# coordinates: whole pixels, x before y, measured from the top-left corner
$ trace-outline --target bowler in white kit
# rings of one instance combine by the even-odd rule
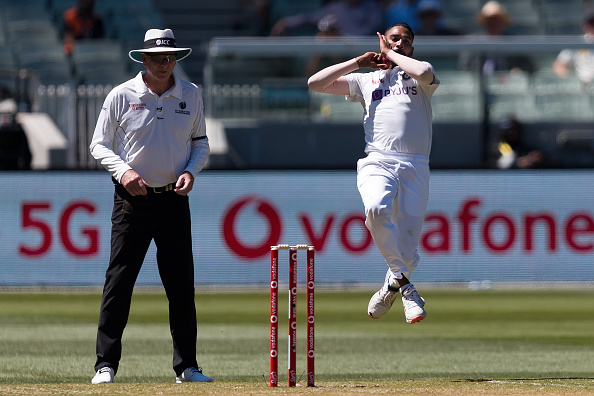
[[[414,323],[426,318],[425,303],[409,280],[419,261],[417,249],[425,216],[429,190],[429,159],[432,137],[432,111],[430,99],[440,83],[430,63],[412,59],[414,34],[407,23],[396,23],[387,29],[384,35],[378,33],[380,53],[369,52],[347,61],[330,66],[312,75],[307,82],[311,90],[318,92],[346,96],[347,101],[360,102],[364,109],[363,123],[365,134],[365,157],[357,162],[357,185],[365,208],[366,225],[388,266],[384,284],[371,298],[368,308],[369,317],[377,319],[387,313],[400,293],[407,323]],[[378,69],[368,72],[356,72],[362,68]]]

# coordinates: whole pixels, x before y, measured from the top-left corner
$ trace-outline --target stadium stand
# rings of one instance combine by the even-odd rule
[[[536,104],[539,111],[538,118],[545,121],[569,121],[573,120],[580,121],[594,121],[594,109],[592,106],[592,95],[584,89],[583,84],[574,74],[565,78],[558,78],[550,69],[542,70],[533,75],[531,83],[531,90]]]
[[[127,60],[127,48],[137,47],[141,42],[145,31],[149,28],[162,25],[159,12],[154,9],[151,1],[131,0],[124,2],[113,0],[96,1],[96,9],[104,17],[106,24],[106,40],[98,43],[83,42],[71,59],[60,54],[62,45],[60,34],[60,22],[64,11],[74,5],[75,0],[25,0],[17,2],[5,0],[0,0],[0,44],[2,53],[12,52],[13,57],[3,56],[2,67],[24,68],[30,70],[38,81],[45,84],[76,83],[114,84],[116,80],[121,81],[136,73],[140,68]],[[95,56],[94,67],[91,60]],[[106,50],[106,46],[111,46],[110,50]]]
[[[151,26],[171,27],[178,38],[196,51],[196,55],[188,59],[183,66],[189,78],[200,84],[203,80],[202,73],[207,45],[210,38],[217,36],[247,36],[255,34],[253,0],[219,0],[215,2],[175,0],[160,2],[133,0],[122,2],[118,0],[102,0],[96,2],[96,9],[104,18],[108,39],[119,40],[123,49],[136,47],[143,32]],[[37,35],[39,41],[48,37],[57,37],[59,27],[58,22],[64,10],[74,5],[74,0],[22,0],[17,3],[7,0],[0,0],[1,17],[0,44],[11,45],[17,56],[22,46],[18,44],[29,34]],[[568,34],[581,34],[580,23],[584,10],[584,0],[500,0],[513,17],[510,34],[545,34],[549,35]],[[477,30],[474,21],[484,1],[480,0],[443,0],[445,25],[465,34],[470,34]],[[268,4],[269,26],[282,17],[302,12],[311,12],[322,6],[323,0],[306,0],[298,2],[287,0],[270,0]],[[127,71],[132,74],[139,70],[139,65],[129,65]],[[80,77],[73,68],[73,78]],[[34,24],[24,22],[28,20],[39,21]],[[39,34],[41,29],[46,29],[46,33]]]
[[[102,40],[90,40],[79,42],[76,47],[72,55],[72,65],[75,76],[78,83],[91,84],[108,84],[117,85],[124,81],[131,76],[128,66],[129,63],[128,58],[123,49],[120,41],[113,39],[104,39]]]
[[[6,7],[3,23],[8,45],[12,48],[17,67],[32,70],[39,81],[46,84],[67,83],[71,80],[71,70],[69,62],[63,53],[57,27],[50,18],[44,7],[42,2],[31,2],[31,4]]]
[[[211,38],[217,36],[234,36],[238,32],[234,28],[238,10],[242,9],[240,0],[225,0],[188,2],[184,0],[170,0],[166,2],[160,2],[154,5],[162,19],[163,26],[173,29],[177,41],[193,49],[193,54],[183,61],[183,68],[194,83],[203,84],[203,71],[208,43]]]
[[[140,64],[130,61],[127,54],[130,49],[141,47],[143,34],[149,27],[172,28],[179,42],[192,48],[195,53],[175,67],[190,80],[203,86],[209,41],[214,37],[267,36],[264,26],[269,28],[282,17],[317,10],[327,0],[260,0],[269,5],[264,15],[254,5],[257,0],[232,0],[200,1],[170,0],[163,2],[144,0],[96,0],[95,8],[104,18],[106,38],[102,40],[80,42],[71,57],[65,57],[60,49],[59,22],[63,12],[74,4],[76,0],[0,0],[0,87],[13,91],[20,87],[19,70],[27,70],[22,76],[32,76],[32,81],[44,87],[45,94],[41,108],[51,114],[63,131],[73,122],[62,106],[74,112],[70,102],[65,99],[61,105],[56,104],[54,97],[58,91],[47,87],[68,84],[75,89],[79,83],[85,85],[83,98],[89,115],[87,120],[79,120],[75,130],[83,130],[93,124],[94,113],[88,109],[98,107],[109,86],[122,82],[144,68]],[[551,75],[550,69],[557,53],[543,53],[532,56],[536,71],[530,75],[524,73],[497,75],[486,80],[483,88],[476,72],[459,70],[458,57],[441,53],[433,54],[431,60],[442,80],[442,86],[433,97],[434,121],[438,124],[480,124],[485,108],[494,122],[516,112],[523,123],[568,121],[591,122],[594,118],[594,97],[572,78],[561,80]],[[341,97],[315,96],[303,89],[303,58],[297,61],[281,57],[252,58],[248,61],[239,55],[209,60],[216,73],[216,88],[220,94],[212,103],[213,115],[234,118],[310,117],[315,122],[359,122],[362,115]],[[584,14],[584,0],[499,0],[513,17],[508,33],[512,35],[582,35],[580,24]],[[486,0],[441,0],[444,8],[443,23],[466,36],[477,33],[476,17]],[[477,99],[484,87],[488,94],[485,103]],[[563,147],[570,145],[572,135],[565,133]],[[85,152],[86,142],[75,142]],[[378,0],[384,7],[388,1]],[[258,20],[267,14],[267,21]]]
[[[511,115],[524,122],[537,120],[538,115],[533,96],[530,91],[530,77],[529,73],[521,71],[515,71],[512,73],[496,73],[486,77],[486,84],[487,92],[491,93],[488,97],[489,101],[489,114],[492,119],[497,120],[507,119]]]
[[[442,122],[446,123],[457,122],[477,122],[480,118],[481,113],[480,104],[476,99],[479,91],[479,81],[476,73],[465,71],[449,71],[440,73],[440,77],[442,84],[435,93],[432,99],[435,122]]]

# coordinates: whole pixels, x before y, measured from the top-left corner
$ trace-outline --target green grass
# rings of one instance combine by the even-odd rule
[[[340,393],[347,392],[337,384],[351,384],[355,389],[372,387],[374,383],[405,385],[410,381],[419,381],[426,385],[431,383],[490,384],[543,381],[578,381],[577,389],[594,391],[594,290],[532,290],[526,291],[492,290],[483,291],[430,289],[420,291],[426,300],[428,316],[424,321],[413,325],[406,324],[399,303],[381,320],[370,320],[366,314],[367,303],[373,291],[317,291],[316,299],[316,381]],[[16,292],[0,291],[0,394],[28,394],[15,392],[19,384],[29,384],[50,394],[51,384],[88,384],[93,374],[96,327],[101,295],[98,291],[47,292]],[[269,292],[233,292],[217,293],[199,290],[196,299],[198,314],[198,360],[205,373],[217,380],[217,386],[245,386],[266,389],[269,364]],[[162,291],[135,290],[130,318],[123,340],[123,356],[116,379],[119,384],[170,384],[175,377],[171,367],[172,348],[167,319],[167,301]],[[301,376],[305,369],[305,300],[300,294],[298,321],[298,372]],[[285,387],[287,333],[286,322],[281,320],[280,383]],[[281,317],[286,317],[286,295],[280,295]]]

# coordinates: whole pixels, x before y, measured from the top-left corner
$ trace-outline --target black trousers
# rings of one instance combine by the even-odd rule
[[[122,351],[122,335],[128,320],[133,289],[151,241],[154,240],[157,250],[156,255],[160,277],[169,303],[169,317],[170,329],[173,341],[173,368],[178,376],[188,367],[197,367],[196,354],[197,328],[195,303],[194,272],[191,233],[191,222],[188,197],[179,195],[172,191],[160,193],[149,192],[148,196],[131,196],[122,185],[116,185],[115,189],[112,219],[110,262],[106,274],[99,319],[96,348],[97,358],[95,370],[109,365],[117,372]]]

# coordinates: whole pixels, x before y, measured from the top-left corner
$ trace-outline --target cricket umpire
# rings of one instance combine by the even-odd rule
[[[91,153],[111,174],[115,187],[111,237],[111,251],[103,292],[97,333],[95,375],[91,383],[111,383],[117,373],[122,349],[122,335],[128,319],[133,288],[151,241],[155,241],[158,269],[169,304],[169,319],[173,345],[173,368],[176,374],[176,382],[209,382],[214,380],[202,374],[196,359],[197,325],[195,303],[194,270],[188,193],[192,190],[195,178],[205,165],[209,152],[201,90],[196,85],[181,79],[174,72],[175,63],[190,55],[191,48],[178,48],[171,29],[150,29],[145,33],[144,48],[128,52],[131,59],[144,65],[145,69],[135,77],[114,88],[106,98],[99,116],[90,147]]]

